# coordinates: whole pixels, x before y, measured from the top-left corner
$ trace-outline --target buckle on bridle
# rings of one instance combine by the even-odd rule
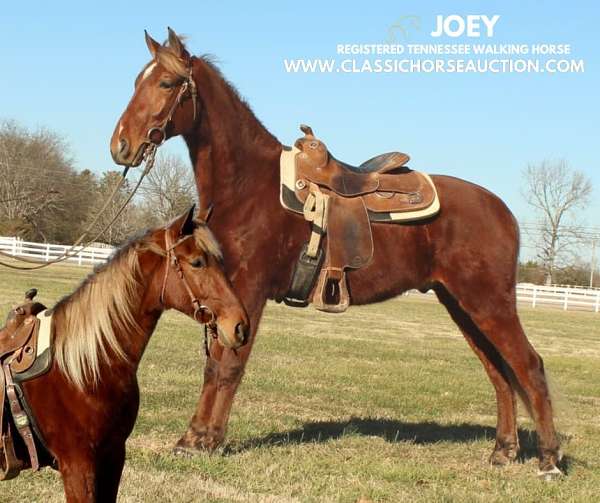
[[[193,78],[192,68],[190,65],[188,77],[183,82],[175,98],[163,123],[160,127],[156,126],[149,129],[147,133],[147,140],[158,147],[162,145],[167,140],[166,128],[171,123],[173,115],[177,107],[181,105],[185,95],[189,92],[191,98],[193,103],[193,120],[195,121],[197,117],[197,90],[195,82]]]
[[[216,316],[214,312],[207,306],[202,304],[196,299],[192,300],[194,307],[194,318],[199,322],[208,325],[212,326],[216,325]]]
[[[162,145],[166,141],[166,137],[165,126],[161,127],[153,127],[148,130],[147,136],[147,140],[151,143],[158,147]]]

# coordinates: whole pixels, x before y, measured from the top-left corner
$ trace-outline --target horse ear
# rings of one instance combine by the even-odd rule
[[[180,39],[178,35],[174,32],[175,31],[168,26],[168,37],[169,45],[176,53],[178,57],[185,59],[187,52]]]
[[[160,44],[150,36],[146,30],[144,30],[146,44],[153,58],[154,59],[155,59],[157,54],[160,47]]]
[[[179,234],[181,237],[186,236],[193,234],[194,230],[196,226],[195,218],[195,203],[188,211],[182,224],[180,228]]]
[[[201,224],[206,225],[212,214],[213,209],[212,205],[207,208],[201,208],[195,218],[196,222]]]

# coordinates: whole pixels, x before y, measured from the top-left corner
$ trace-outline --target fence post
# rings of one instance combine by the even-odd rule
[[[83,249],[80,249],[78,253],[78,265],[80,266],[82,265],[82,261]]]
[[[50,259],[50,246],[47,242],[46,244],[46,250],[45,259],[47,263]]]
[[[564,301],[563,310],[568,310],[568,305],[569,289],[565,289],[565,297]]]
[[[600,312],[600,290],[598,290],[596,297],[595,311],[596,313]]]
[[[534,308],[536,307],[537,295],[537,287],[535,286],[534,285],[533,290],[532,307]]]
[[[12,255],[15,256],[16,256],[17,252],[17,238],[15,237],[13,237],[12,246]]]

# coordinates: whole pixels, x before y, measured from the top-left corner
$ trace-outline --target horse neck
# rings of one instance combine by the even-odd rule
[[[138,253],[139,267],[136,276],[134,291],[129,303],[131,316],[138,326],[125,329],[128,324],[124,319],[124,315],[112,314],[108,322],[112,325],[115,338],[119,346],[127,356],[126,360],[115,357],[101,363],[102,381],[110,387],[112,380],[134,375],[150,337],[164,309],[160,301],[160,292],[159,279],[163,258],[151,252]],[[94,285],[96,291],[100,284],[109,282],[112,277],[109,264],[107,269],[99,271],[93,277],[89,277],[75,292],[54,307],[55,317],[54,321],[56,334],[64,333],[66,338],[78,335],[67,333],[69,325],[66,321],[66,311],[69,303],[82,302],[81,297],[86,293],[81,291]],[[123,299],[118,292],[118,288],[112,289],[104,287],[102,296],[107,306],[121,304]],[[83,307],[91,308],[89,300]],[[108,275],[100,280],[99,275]],[[114,353],[110,350],[108,354]]]
[[[198,127],[184,138],[188,146],[195,173],[198,191],[201,196],[201,204],[205,207],[212,205],[222,211],[248,211],[240,207],[240,197],[248,191],[269,193],[278,191],[279,161],[282,145],[260,122],[249,107],[240,97],[235,89],[229,84],[212,64],[201,58],[194,58],[194,77],[198,85],[198,91],[202,109]]]

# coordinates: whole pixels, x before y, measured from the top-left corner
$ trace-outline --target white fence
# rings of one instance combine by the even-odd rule
[[[517,285],[516,291],[517,295],[517,301],[528,305],[534,308],[543,306],[558,308],[564,310],[573,310],[588,311],[600,313],[600,288],[594,288],[593,289],[577,286],[544,286],[522,283]],[[406,295],[420,294],[417,290],[411,290]],[[434,290],[429,290],[425,295],[435,295]]]
[[[546,306],[558,308],[565,310],[583,310],[600,313],[600,289],[588,289],[580,287],[550,286],[542,286],[530,284],[517,284],[517,300],[522,303],[526,303],[533,307]],[[62,256],[70,247],[65,245],[48,244],[27,242],[14,237],[0,237],[0,251],[16,256],[28,257],[35,260],[46,261]],[[90,247],[80,250],[66,261],[82,265],[95,264],[105,262],[113,251],[113,247]]]
[[[588,289],[579,287],[549,286],[542,286],[530,284],[517,284],[517,298],[519,302],[523,302],[528,304],[535,308],[539,306],[550,306],[560,308],[564,310],[583,310],[596,312],[600,312],[600,289]]]
[[[62,256],[71,247],[67,245],[61,245],[29,242],[13,237],[0,237],[0,250],[11,255],[25,257],[39,261],[48,261]],[[73,252],[73,256],[64,262],[74,263],[78,265],[85,265],[101,263],[106,261],[113,251],[113,247],[88,247],[84,249],[76,248]]]

